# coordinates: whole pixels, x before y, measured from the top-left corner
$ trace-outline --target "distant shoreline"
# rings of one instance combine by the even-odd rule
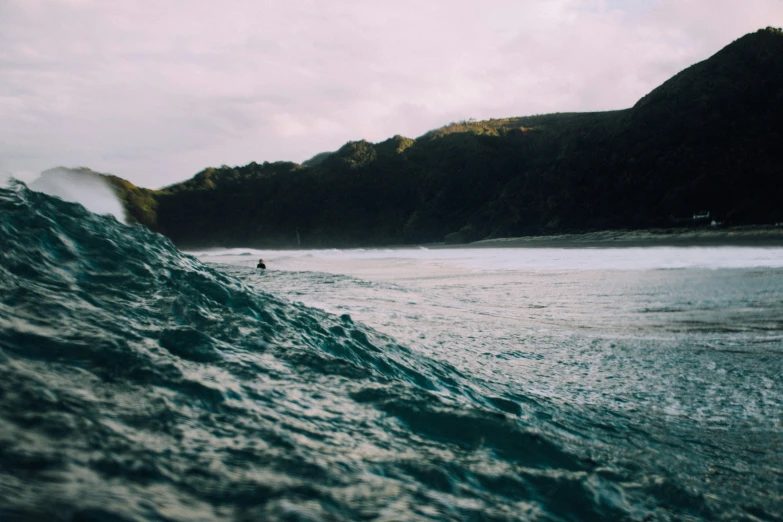
[[[630,248],[653,247],[708,247],[731,246],[762,247],[783,247],[783,226],[769,226],[726,227],[722,229],[656,229],[634,230],[610,230],[581,233],[486,239],[468,243],[460,243],[446,244],[442,242],[434,243],[336,246],[270,246],[266,245],[238,246],[177,246],[182,250],[188,252],[242,248],[271,251],[328,250],[332,249],[345,250],[363,249],[372,250],[425,248],[430,249],[527,248]]]
[[[783,247],[783,226],[758,226],[756,227],[738,227],[722,229],[661,229],[639,230],[612,230],[586,233],[487,239],[470,243],[449,245],[441,244],[424,246],[439,248],[615,248],[665,246],[677,247],[730,246]]]

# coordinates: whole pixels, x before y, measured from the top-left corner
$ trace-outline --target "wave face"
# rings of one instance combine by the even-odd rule
[[[731,499],[715,498],[660,466],[638,464],[637,455],[663,443],[655,439],[638,448],[645,434],[629,429],[622,417],[601,425],[590,408],[515,392],[418,353],[344,315],[333,315],[256,290],[178,250],[162,236],[87,212],[83,207],[34,192],[19,183],[0,190],[0,512],[2,521],[265,520],[666,520],[752,517],[774,518],[770,505],[737,506]]]

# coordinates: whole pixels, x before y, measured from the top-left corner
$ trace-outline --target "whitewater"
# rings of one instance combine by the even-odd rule
[[[231,249],[182,253],[164,237],[15,184],[0,190],[0,521],[441,520],[783,520],[783,320],[783,248],[501,248],[266,251]],[[262,256],[269,270],[253,268]]]

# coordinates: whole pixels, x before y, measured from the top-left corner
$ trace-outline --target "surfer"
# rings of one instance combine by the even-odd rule
[[[266,265],[264,264],[263,259],[259,259],[258,263],[256,268],[261,269],[266,269]]]

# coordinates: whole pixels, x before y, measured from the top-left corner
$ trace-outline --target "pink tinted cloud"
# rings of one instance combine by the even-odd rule
[[[483,3],[451,0],[368,2],[357,0],[224,1],[212,2],[130,0],[109,3],[86,0],[7,0],[0,4],[0,162],[0,171],[35,170],[60,164],[83,165],[121,175],[144,186],[160,186],[186,178],[205,166],[285,159],[300,161],[323,150],[333,150],[349,139],[380,140],[397,133],[414,137],[456,119],[497,117],[561,111],[607,110],[627,107],[676,72],[709,56],[742,34],[783,21],[783,3],[779,0],[628,0],[492,0]]]

